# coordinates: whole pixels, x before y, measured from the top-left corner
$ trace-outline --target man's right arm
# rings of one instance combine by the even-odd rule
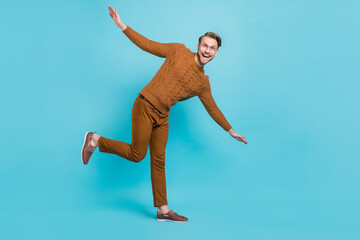
[[[109,14],[114,21],[117,27],[121,28],[121,29],[126,36],[136,45],[143,50],[150,53],[160,57],[167,57],[171,52],[173,50],[178,46],[181,44],[177,43],[161,43],[150,40],[135,31],[131,28],[124,24],[120,18],[120,17],[115,9],[110,6],[108,8],[110,12],[109,13]]]
[[[124,28],[123,33],[136,45],[141,49],[154,55],[165,58],[166,57],[177,47],[181,45],[180,43],[162,43],[150,40],[137,32],[130,27],[123,24],[126,26],[121,26]]]

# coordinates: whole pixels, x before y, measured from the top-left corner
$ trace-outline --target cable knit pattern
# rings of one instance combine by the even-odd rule
[[[127,26],[123,33],[136,45],[143,50],[152,54],[166,59],[161,67],[152,79],[140,92],[144,96],[161,112],[169,115],[171,107],[179,101],[183,101],[197,95],[211,117],[226,131],[230,130],[231,126],[217,106],[212,96],[209,78],[205,73],[203,68],[198,65],[195,60],[195,54],[182,43],[161,43],[150,40],[133,30],[131,27]]]

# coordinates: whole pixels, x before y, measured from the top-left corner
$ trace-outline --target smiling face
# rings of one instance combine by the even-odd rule
[[[213,37],[204,36],[201,41],[201,44],[198,44],[197,47],[198,53],[197,51],[198,58],[200,62],[201,65],[204,65],[209,62],[217,55],[218,49],[218,45],[216,39],[212,38]]]

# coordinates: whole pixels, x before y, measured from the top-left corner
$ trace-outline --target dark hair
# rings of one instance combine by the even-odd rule
[[[218,48],[221,46],[221,39],[219,35],[213,32],[206,32],[205,34],[200,37],[199,38],[199,44],[201,44],[202,38],[205,36],[210,37],[216,40],[218,45],[217,49]]]

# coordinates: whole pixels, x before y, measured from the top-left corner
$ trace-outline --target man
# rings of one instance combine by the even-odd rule
[[[152,41],[141,35],[122,22],[116,10],[109,6],[110,15],[114,22],[133,43],[143,50],[159,57],[166,58],[162,66],[152,79],[140,92],[134,103],[132,111],[132,140],[131,145],[124,142],[102,137],[92,132],[86,132],[82,152],[82,162],[87,164],[94,150],[99,146],[99,151],[115,154],[134,162],[139,162],[146,156],[148,145],[150,149],[151,169],[151,176],[154,206],[157,207],[157,220],[166,221],[186,222],[189,218],[183,217],[167,207],[165,172],[165,150],[168,137],[168,119],[171,107],[177,103],[195,96],[198,96],[207,111],[216,122],[234,138],[246,144],[245,137],[238,134],[233,130],[216,104],[211,93],[209,78],[204,73],[203,67],[215,57],[221,44],[221,38],[215,33],[209,32],[199,38],[199,43],[197,47],[198,53],[192,52],[181,43],[161,43]]]

